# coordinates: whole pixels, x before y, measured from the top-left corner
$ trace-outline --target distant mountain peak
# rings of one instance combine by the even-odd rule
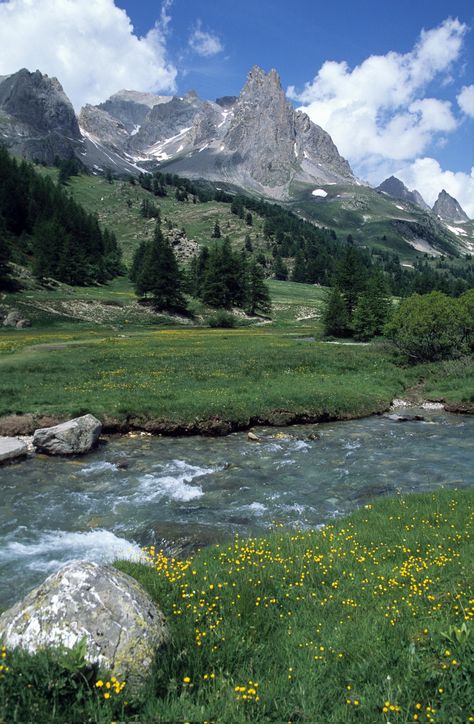
[[[429,208],[420,193],[416,190],[410,191],[400,179],[392,175],[389,177],[378,186],[376,190],[385,193],[393,198],[415,204],[423,209],[428,210]]]
[[[458,222],[464,222],[469,220],[469,218],[460,205],[458,201],[443,189],[439,194],[437,199],[433,207],[433,212],[439,216],[443,221]]]

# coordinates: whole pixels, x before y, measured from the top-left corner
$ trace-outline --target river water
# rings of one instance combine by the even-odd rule
[[[432,490],[440,486],[460,488],[474,485],[474,417],[420,411],[426,421],[396,422],[377,416],[349,422],[257,430],[261,442],[250,442],[244,432],[221,438],[169,438],[140,435],[113,438],[85,457],[66,459],[38,456],[0,470],[0,609],[11,604],[65,562],[75,558],[103,561],[140,555],[140,546],[180,541],[184,550],[233,536],[264,533],[276,523],[295,528],[316,527],[381,495]]]

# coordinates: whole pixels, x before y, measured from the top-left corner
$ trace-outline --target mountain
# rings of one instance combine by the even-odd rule
[[[466,218],[461,208],[441,195],[434,213],[429,210],[418,192],[409,190],[396,178],[390,177],[376,190],[357,181],[346,159],[341,157],[329,134],[288,103],[276,70],[266,73],[256,65],[250,72],[239,96],[225,96],[214,101],[203,100],[192,90],[181,96],[163,96],[129,90],[121,90],[99,105],[85,105],[78,118],[57,79],[24,69],[10,76],[0,77],[0,139],[14,154],[50,164],[58,157],[69,158],[75,156],[95,174],[110,170],[113,175],[134,174],[157,169],[190,178],[216,182],[232,191],[239,190],[279,201],[316,225],[326,227],[345,237],[349,232],[358,245],[395,251],[408,260],[420,251],[431,255],[469,253],[474,249],[474,224],[449,226],[446,220]]]
[[[443,189],[440,193],[433,207],[433,212],[444,221],[448,222],[461,223],[469,221],[469,218],[456,199],[451,196]]]
[[[428,205],[424,200],[420,193],[416,190],[411,191],[397,178],[393,176],[390,176],[378,186],[376,190],[391,196],[392,198],[415,204],[424,210],[429,209]]]
[[[0,77],[0,137],[9,150],[15,154],[30,159],[52,164],[56,156],[70,158],[80,151],[82,137],[73,107],[58,80],[42,74],[38,70],[32,73],[23,69],[14,74]]]
[[[127,164],[139,165],[149,161],[159,161],[168,171],[189,177],[223,181],[278,199],[288,199],[293,182],[317,184],[326,183],[355,183],[355,178],[347,161],[340,156],[329,135],[305,114],[295,110],[287,100],[277,73],[273,70],[268,73],[256,66],[249,73],[247,81],[238,97],[227,96],[214,102],[202,100],[192,91],[181,97],[152,96],[123,90],[99,106],[85,106],[79,117],[82,132],[97,149],[113,154],[114,164],[120,155]]]

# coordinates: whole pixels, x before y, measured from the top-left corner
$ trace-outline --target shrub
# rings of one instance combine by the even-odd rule
[[[230,313],[223,310],[220,310],[210,317],[208,319],[208,323],[211,328],[234,328],[236,325],[236,319],[233,314]]]
[[[438,291],[423,295],[416,294],[403,300],[389,323],[385,327],[386,334],[406,357],[414,362],[433,361],[458,357],[469,351],[468,338],[472,339],[472,317],[470,321],[471,333],[469,328],[469,297],[464,301],[453,299]]]

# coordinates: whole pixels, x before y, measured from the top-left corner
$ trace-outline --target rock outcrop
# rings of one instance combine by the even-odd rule
[[[2,140],[12,152],[29,159],[43,161],[51,165],[57,156],[64,158],[70,158],[79,151],[82,139],[74,109],[58,80],[47,76],[38,71],[31,73],[25,68],[16,73],[0,79],[0,136]]]
[[[5,437],[0,437],[0,464],[18,459],[25,456],[28,451],[27,445],[22,441],[17,438]]]
[[[67,455],[82,454],[90,451],[97,442],[102,428],[101,422],[91,415],[86,415],[49,428],[42,428],[35,431],[33,439],[33,445],[38,452],[45,453],[51,455]]]
[[[130,683],[137,684],[145,677],[159,647],[168,642],[169,634],[163,615],[147,594],[134,579],[110,567],[82,561],[73,561],[49,577],[45,582],[0,616],[0,642],[10,648],[20,648],[32,653],[44,649],[62,647],[70,649],[84,641],[86,645],[85,657],[87,661],[124,678]]]
[[[443,221],[457,223],[461,223],[469,220],[469,218],[455,198],[451,196],[443,189],[440,193],[432,209],[434,213],[440,217]]]

